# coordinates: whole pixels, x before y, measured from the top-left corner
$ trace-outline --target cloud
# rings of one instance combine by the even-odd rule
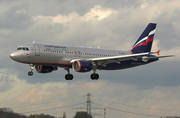
[[[151,12],[155,14],[155,9],[157,9],[157,5],[153,2],[140,2],[140,3],[133,5],[115,8],[107,7],[102,7],[105,5],[95,5],[91,7],[82,15],[77,11],[73,11],[66,14],[61,14],[57,12],[52,15],[46,15],[46,13],[39,13],[39,15],[35,14],[30,14],[28,9],[25,8],[21,9],[16,9],[16,12],[22,13],[30,16],[34,23],[30,25],[27,29],[19,32],[15,29],[11,30],[1,30],[2,35],[1,39],[3,39],[1,46],[1,53],[6,55],[0,60],[5,63],[3,63],[3,67],[7,66],[11,67],[6,60],[9,60],[13,66],[14,69],[19,66],[21,71],[18,72],[21,79],[26,79],[26,73],[29,71],[29,65],[23,65],[13,62],[9,58],[9,53],[13,50],[19,45],[26,42],[31,42],[34,40],[37,42],[43,42],[61,44],[79,45],[97,47],[105,48],[122,49],[129,50],[147,25],[149,16],[152,19],[157,19],[147,13]],[[162,55],[173,54],[175,53],[177,56],[178,52],[179,46],[175,44],[177,46],[169,47],[167,49],[167,42],[169,42],[165,35],[168,33],[163,34],[163,29],[167,32],[169,31],[167,28],[161,28],[158,24],[156,32],[155,39],[153,46],[154,47],[153,51],[161,50]],[[38,74],[34,76],[35,79],[27,79],[28,82],[38,82],[59,81],[63,80],[59,80],[59,71],[48,74],[45,78],[43,74]],[[66,72],[63,69],[60,77],[64,80],[64,76]],[[142,12],[144,15],[145,20],[141,19],[139,15]],[[173,58],[166,59],[164,60],[178,60],[178,58]],[[147,4],[147,6],[141,10],[141,5]],[[161,13],[158,10],[158,14],[164,14],[163,9]],[[54,80],[49,80],[48,78],[53,76]],[[41,78],[44,77],[43,81],[36,78]],[[9,48],[8,48],[4,45],[9,45]],[[6,48],[7,52],[2,49]],[[159,5],[162,1],[158,1]],[[174,6],[176,2],[173,2],[173,6]],[[31,9],[31,5],[29,5],[29,9]],[[157,17],[161,17],[161,15],[157,15]],[[136,70],[140,70],[143,68],[139,68]],[[148,9],[154,9],[152,10],[146,10]],[[178,41],[176,37],[174,39]],[[164,40],[161,39],[163,36]],[[161,7],[164,9],[164,6]],[[166,48],[163,46],[166,45]]]
[[[103,7],[99,5],[95,5],[94,8],[91,9],[90,12],[86,13],[83,18],[86,22],[87,21],[94,19],[100,21],[106,18],[110,15],[112,14],[116,14],[118,12],[114,10],[110,8],[111,9],[105,8],[103,8]]]
[[[32,22],[31,17],[31,16],[27,14],[25,10],[19,10],[19,7],[23,7],[20,5],[16,5],[18,6],[14,6],[9,9],[6,11],[2,11],[0,15],[0,21],[1,29],[18,29],[22,30],[27,28],[34,23]]]
[[[7,91],[13,87],[14,83],[14,82],[11,78],[11,76],[7,74],[8,70],[9,69],[1,69],[0,72],[0,93],[6,92]]]
[[[180,103],[179,98],[179,86],[180,82],[178,78],[179,76],[179,53],[180,48],[179,35],[180,30],[179,17],[180,6],[178,0],[170,1],[155,0],[149,1],[150,0],[116,1],[118,0],[106,1],[102,0],[96,1],[95,0],[89,1],[77,0],[79,1],[55,1],[51,2],[45,1],[30,1],[3,1],[0,5],[0,18],[1,22],[0,35],[0,59],[1,63],[0,72],[0,93],[2,106],[11,106],[54,101],[61,99],[73,98],[75,96],[81,96],[90,93],[93,95],[92,100],[96,103],[100,103],[104,106],[109,106],[128,111],[140,113],[160,115],[178,115],[177,109]],[[9,58],[9,54],[19,45],[25,43],[34,41],[44,43],[62,44],[84,46],[119,49],[129,50],[138,38],[149,22],[154,22],[158,24],[157,27],[152,51],[161,50],[160,54],[163,55],[175,54],[176,56],[172,58],[160,59],[160,61],[144,66],[124,70],[112,71],[97,71],[101,78],[97,81],[91,81],[89,77],[91,73],[80,74],[70,70],[75,77],[73,81],[65,81],[64,76],[67,72],[62,69],[48,74],[41,74],[34,72],[34,77],[28,77],[29,65],[21,64],[13,61]],[[55,103],[24,108],[13,108],[16,112],[29,111],[39,109],[56,107],[64,105],[73,104],[74,101],[60,101]],[[138,118],[142,116],[127,114],[122,112],[118,112],[107,109],[107,117],[116,117],[120,115],[126,117]],[[66,111],[68,116],[74,116],[75,110],[67,108],[50,111],[46,112],[58,116],[62,114],[58,111]],[[125,106],[119,103],[128,104],[134,106],[141,106],[151,109],[142,109]],[[79,99],[75,99],[75,104],[81,102],[86,102],[86,97]],[[168,112],[159,111],[154,109],[169,109]]]
[[[84,15],[85,16],[80,16],[77,12],[73,12],[67,15],[63,15],[59,14],[56,16],[44,16],[40,15],[36,16],[33,16],[33,19],[36,21],[40,20],[41,22],[44,21],[48,20],[49,18],[49,22],[52,22],[52,25],[58,23],[63,24],[71,21],[75,19],[78,19],[83,21],[81,22],[86,22],[92,20],[100,21],[106,18],[112,14],[116,14],[118,12],[110,8],[109,9],[107,8],[103,8],[103,7],[99,5],[95,5],[94,8],[90,9],[91,10]]]
[[[157,115],[161,114],[162,116],[170,114],[175,115],[178,113],[177,107],[180,103],[179,98],[180,94],[178,94],[179,86],[165,87],[156,86],[149,89],[139,89],[138,86],[128,84],[118,83],[109,80],[89,81],[83,80],[71,82],[51,82],[34,84],[30,84],[23,80],[21,80],[14,75],[12,79],[16,84],[6,91],[0,94],[2,97],[1,101],[5,100],[2,99],[7,97],[7,95],[11,94],[6,101],[8,101],[8,104],[4,102],[2,104],[2,106],[14,106],[13,110],[20,113],[28,111],[32,111],[32,107],[35,110],[39,110],[43,109],[59,107],[68,105],[78,103],[86,102],[86,97],[77,97],[80,96],[86,96],[87,93],[91,93],[92,97],[91,100],[95,103],[91,105],[96,107],[96,103],[101,104],[106,107],[106,106],[127,111],[132,111],[138,113],[150,114]],[[112,114],[107,114],[107,116],[112,116],[114,117],[120,114],[127,117],[132,115],[122,112],[117,112],[107,108],[107,110]],[[68,116],[73,116],[75,113],[75,111],[68,108],[64,108],[63,111],[67,111]],[[59,109],[51,111],[46,111],[46,112],[54,115],[59,117]],[[140,106],[140,108],[136,108],[123,105],[128,104],[132,106]],[[169,110],[169,112],[165,111],[160,111],[155,109],[164,109]],[[134,118],[142,116],[137,115],[133,115]],[[150,108],[148,109],[142,109],[141,107]],[[26,109],[22,106],[26,104]],[[99,111],[93,110],[94,113]],[[79,105],[81,106],[76,107],[83,107],[83,105]],[[173,95],[175,91],[176,95]],[[18,105],[20,107],[14,107]],[[75,99],[68,99],[73,98]]]
[[[15,101],[16,101],[20,103],[27,103],[25,102],[33,103],[47,100],[48,98],[48,97],[52,96],[52,92],[44,91],[37,87],[31,89],[30,90],[25,92],[26,93],[22,93],[22,95],[18,97]]]
[[[142,5],[141,3],[141,9],[143,9],[147,7],[147,3],[143,3]]]

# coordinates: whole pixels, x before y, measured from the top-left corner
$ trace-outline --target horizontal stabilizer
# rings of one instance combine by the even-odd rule
[[[147,61],[152,59],[156,59],[168,57],[173,57],[175,55],[167,55],[163,56],[157,56],[149,57],[145,57],[142,59]]]
[[[154,58],[159,58],[172,57],[176,55],[167,55],[163,56],[158,56]]]

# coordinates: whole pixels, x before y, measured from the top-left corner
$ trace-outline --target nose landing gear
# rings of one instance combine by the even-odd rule
[[[32,73],[34,66],[33,64],[29,64],[30,66],[30,71],[28,73],[29,76],[32,76],[33,75],[33,71]]]

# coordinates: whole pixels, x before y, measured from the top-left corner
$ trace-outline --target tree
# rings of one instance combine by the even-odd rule
[[[5,108],[0,108],[0,111],[11,113],[13,112],[13,110],[9,108],[3,107]]]
[[[80,111],[82,112],[76,112],[76,116],[75,114],[74,118],[94,118],[86,112]]]
[[[14,113],[12,109],[8,108],[0,108],[0,118],[27,118],[27,117],[21,114],[15,113]]]
[[[66,113],[64,111],[63,116],[63,118],[66,118]]]
[[[42,113],[40,114],[32,114],[27,118],[56,118],[54,116],[46,115]]]

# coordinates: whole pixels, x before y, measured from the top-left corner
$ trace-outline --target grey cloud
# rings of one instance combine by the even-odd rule
[[[9,90],[13,87],[14,82],[13,79],[12,80],[8,74],[8,71],[7,73],[1,72],[0,72],[0,93],[5,92]]]
[[[131,6],[133,2],[133,5],[140,4],[136,0],[118,1],[114,0],[111,2],[108,0],[92,0],[88,1],[80,0],[73,1],[75,0],[54,0],[53,2],[51,1],[44,1],[42,0],[38,1],[33,0],[26,2],[30,5],[28,13],[29,12],[31,14],[38,15],[42,15],[49,16],[47,15],[54,16],[58,14],[64,14],[62,15],[68,14],[72,12],[77,12],[81,15],[83,15],[87,12],[95,5],[100,5],[104,7],[111,7],[115,9],[120,8],[118,7]]]
[[[138,86],[139,89],[151,89],[157,86],[171,87],[172,86],[179,86],[180,84],[180,80],[177,78],[180,76],[178,72],[179,70],[179,61],[175,61],[174,63],[170,63],[166,61],[160,60],[160,61],[146,65],[129,69],[112,71],[99,71],[98,69],[97,73],[99,73],[100,77],[101,78],[97,81],[105,80],[110,82],[121,83],[125,84]],[[25,80],[29,83],[34,84],[38,83],[55,82],[66,82],[65,78],[64,80],[64,76],[67,72],[63,69],[59,67],[59,70],[48,74],[40,74],[35,72],[35,69],[34,71],[34,75],[31,77],[28,76],[27,73],[29,70],[29,66],[27,65],[22,65],[18,64],[19,69],[15,71],[18,75],[18,78]],[[75,71],[71,69],[71,72],[74,76],[74,80],[70,81],[67,82],[70,83],[81,81],[84,81],[91,82],[90,75],[93,72],[83,73],[85,74],[73,72]],[[14,69],[18,67],[13,67]]]
[[[1,12],[0,16],[0,20],[1,30],[2,28],[7,29],[25,29],[31,25],[33,24],[33,22],[31,18],[31,16],[30,16],[26,13],[26,9],[20,8],[23,6],[19,5],[15,6],[17,5],[13,6],[9,9],[7,11]]]
[[[24,86],[18,89],[13,85],[17,84],[8,76],[1,76],[0,81],[2,83],[0,87],[0,93],[14,92],[14,96],[10,95],[13,100],[20,96],[19,94],[29,93],[23,89],[25,85],[32,87],[32,88],[50,83],[59,83],[66,82],[68,87],[62,88],[58,88],[61,84],[54,87],[47,88],[45,89],[41,88],[43,92],[56,92],[49,98],[60,100],[58,99],[65,98],[61,96],[65,94],[70,96],[85,95],[89,92],[95,96],[93,101],[107,105],[112,105],[111,101],[117,101],[133,105],[149,107],[155,108],[158,103],[158,108],[178,108],[179,102],[179,96],[178,94],[180,81],[179,78],[180,74],[179,71],[180,69],[179,60],[175,57],[177,61],[163,59],[157,62],[142,66],[125,70],[109,71],[97,71],[101,78],[97,81],[92,81],[89,75],[93,72],[83,73],[78,73],[71,70],[71,72],[74,76],[74,80],[70,81],[66,81],[64,77],[67,72],[63,69],[59,68],[59,70],[48,74],[41,74],[34,72],[34,76],[30,77],[26,74],[29,70],[29,65],[15,62],[9,58],[9,54],[19,45],[25,43],[35,40],[36,42],[47,43],[90,46],[95,47],[100,46],[103,48],[130,49],[134,42],[135,42],[149,22],[157,22],[157,28],[155,36],[155,40],[159,41],[158,46],[162,51],[171,49],[174,47],[179,47],[179,35],[180,29],[178,24],[179,20],[179,12],[178,8],[163,10],[161,14],[156,14],[159,10],[153,12],[151,8],[156,4],[161,6],[160,2],[153,0],[150,5],[146,0],[149,9],[140,9],[141,4],[143,4],[145,0],[140,0],[137,2],[134,0],[119,1],[115,0],[111,1],[107,0],[106,1],[102,0],[98,1],[92,0],[88,1],[80,0],[76,1],[70,0],[44,1],[44,0],[37,1],[33,0],[29,1],[1,1],[0,7],[4,9],[4,11],[0,13],[0,23],[2,27],[0,30],[0,37],[1,41],[0,46],[0,69],[8,68],[6,74],[17,76],[18,82],[23,82]],[[40,21],[33,20],[33,18],[39,15],[46,17],[47,16],[67,15],[73,12],[77,13],[81,17],[91,10],[95,5],[99,5],[106,9],[110,8],[117,11],[117,14],[112,14],[108,17],[100,21],[89,21],[85,22],[76,18],[64,24],[57,23],[52,25],[51,19]],[[117,104],[115,107],[121,109],[129,111],[135,111],[141,113],[148,113],[148,111],[129,108]],[[130,115],[111,111],[108,111],[108,115],[116,116],[119,115],[130,117]],[[51,108],[59,104],[49,104],[45,106],[38,106],[37,109],[42,109],[42,107],[46,107]],[[62,110],[70,112],[67,116],[74,114],[74,110],[68,108]],[[59,110],[56,110],[48,112],[59,115]],[[13,91],[10,90],[14,88],[17,93],[17,91],[24,90],[17,94]],[[77,102],[86,102],[86,97]],[[149,10],[153,13],[153,17],[149,18],[150,14]],[[106,98],[109,102],[103,102],[102,98]],[[19,108],[19,112],[25,111],[23,108]],[[66,91],[61,94],[58,92],[62,90]],[[3,105],[10,104],[8,100],[7,104],[3,101]],[[26,111],[30,111],[33,108],[27,108]],[[95,99],[96,96],[102,96],[99,98]],[[67,104],[72,104],[71,102],[67,102]],[[163,1],[165,4],[167,1]],[[27,83],[24,82],[25,79]]]
[[[11,7],[3,14],[6,18],[12,20],[7,20],[10,25],[8,27],[13,29],[0,32],[5,35],[0,35],[0,38],[3,39],[1,45],[1,54],[6,55],[1,60],[2,64],[1,68],[7,67],[9,68],[13,68],[18,75],[19,78],[25,80],[30,83],[45,83],[51,81],[65,81],[64,76],[67,72],[63,69],[59,69],[58,71],[50,73],[45,75],[36,73],[33,77],[28,77],[27,73],[29,70],[29,65],[22,64],[12,61],[9,57],[10,52],[14,50],[18,45],[35,40],[36,42],[62,44],[84,46],[90,46],[95,47],[100,46],[103,48],[107,48],[118,47],[120,50],[122,46],[129,50],[140,35],[146,26],[149,22],[146,16],[142,16],[137,12],[144,13],[141,15],[145,15],[147,11],[138,9],[143,2],[136,2],[132,5],[130,1],[118,1],[107,5],[108,1],[99,1],[101,2],[91,1],[86,2],[84,1],[63,1],[57,1],[53,2],[41,1],[33,2],[35,1],[29,1],[26,3],[22,3],[26,6],[24,8],[22,4]],[[170,62],[173,64],[168,64],[168,62],[159,60],[161,61],[155,63],[159,64],[158,70],[161,70],[162,73],[169,73],[168,67],[172,65],[175,70],[171,72],[168,76],[160,73],[156,73],[157,75],[152,77],[152,73],[151,75],[148,71],[152,71],[153,68],[157,68],[155,64],[150,64],[146,66],[131,69],[115,71],[109,71],[106,75],[106,71],[98,72],[102,80],[106,80],[110,81],[112,80],[108,79],[113,77],[112,81],[115,82],[137,85],[141,88],[151,88],[155,86],[178,86],[179,81],[175,79],[172,83],[168,78],[172,77],[174,78],[179,76],[177,71],[179,68],[176,64],[178,62]],[[40,15],[47,16],[55,16],[58,14],[67,15],[72,12],[77,12],[80,17],[87,13],[92,8],[98,4],[106,8],[111,8],[117,11],[117,14],[113,14],[106,18],[100,21],[89,21],[85,22],[80,20],[77,17],[73,20],[63,24],[57,23],[53,25],[51,20],[46,20],[39,23],[38,21],[32,21],[32,17]],[[178,16],[172,16],[172,18],[164,19],[165,16],[163,14],[151,20],[158,22],[155,38],[159,39],[158,47],[163,50],[170,49],[175,46],[179,46],[178,35],[173,32],[172,22],[177,20]],[[91,73],[82,74],[78,73],[71,71],[74,75],[76,79],[71,82],[84,80],[91,81],[89,77]],[[25,30],[18,31],[17,29],[22,26]],[[18,13],[15,12],[19,10],[20,11],[26,10],[26,13],[22,12]],[[124,46],[127,41],[130,45]],[[142,79],[143,76],[146,76],[146,79]],[[20,25],[15,25],[16,21]],[[178,28],[175,29],[179,30]]]
[[[179,61],[176,61],[173,63],[168,62],[161,60],[157,62],[156,62],[146,65],[139,67],[131,68],[133,69],[120,70],[117,72],[112,72],[102,73],[105,74],[101,76],[103,76],[102,79],[106,78],[105,80],[109,81],[113,80],[115,82],[119,82],[121,83],[135,85],[139,87],[139,89],[151,89],[157,86],[163,86],[167,87],[174,86],[178,86],[180,85],[180,81],[178,78],[180,75],[178,72],[179,65]],[[114,76],[115,75],[117,76]]]

